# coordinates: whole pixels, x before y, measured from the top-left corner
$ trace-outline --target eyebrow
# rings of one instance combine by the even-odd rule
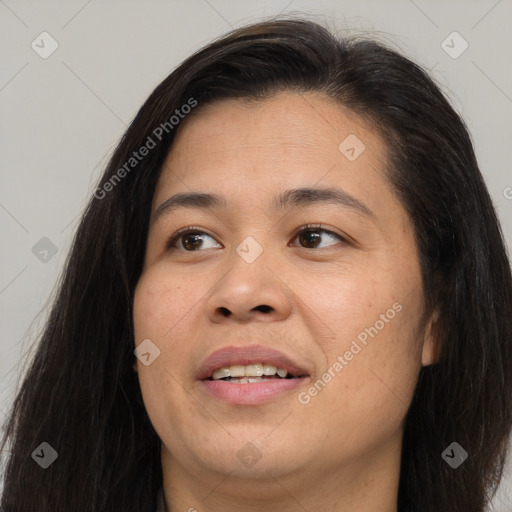
[[[271,208],[276,211],[291,208],[299,208],[317,204],[332,204],[346,208],[370,218],[375,219],[374,213],[361,201],[342,189],[334,188],[300,188],[296,189],[289,189],[281,193],[272,200]],[[227,208],[227,202],[223,195],[209,193],[191,192],[189,193],[180,193],[172,196],[161,204],[156,210],[153,215],[151,223],[155,222],[164,215],[167,215],[179,208],[209,209],[214,208]]]

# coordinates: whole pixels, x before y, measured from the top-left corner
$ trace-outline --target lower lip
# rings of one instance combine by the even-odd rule
[[[271,401],[277,397],[295,389],[307,379],[303,378],[281,379],[280,380],[274,379],[258,383],[248,383],[242,384],[234,383],[218,380],[204,380],[200,382],[209,394],[220,400],[231,404],[242,405],[260,405]]]

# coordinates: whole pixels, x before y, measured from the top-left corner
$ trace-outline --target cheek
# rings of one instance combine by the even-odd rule
[[[134,299],[134,326],[137,343],[146,338],[158,340],[162,343],[168,339],[168,335],[175,329],[179,329],[181,320],[191,311],[199,299],[194,296],[200,294],[198,287],[174,274],[167,272],[161,267],[156,266],[147,270],[141,277],[136,287]]]
[[[305,283],[296,293],[314,314],[309,316],[327,328],[328,336],[316,339],[325,356],[325,365],[315,377],[315,383],[319,380],[328,381],[325,385],[320,383],[311,390],[311,402],[331,415],[334,423],[345,423],[354,421],[352,427],[357,430],[361,420],[365,417],[371,423],[378,414],[384,420],[394,422],[406,412],[412,396],[421,364],[421,335],[418,331],[422,310],[421,289],[415,285],[414,272],[392,272],[376,268],[350,275],[337,274],[328,279],[316,280],[317,286],[313,289]]]
[[[143,273],[137,285],[134,296],[133,317],[135,340],[136,347],[148,338],[157,347],[158,355],[148,367],[141,361],[136,361],[143,395],[152,402],[161,394],[162,390],[173,390],[175,386],[190,385],[187,381],[191,356],[194,347],[193,338],[194,332],[189,328],[198,310],[193,307],[198,305],[198,296],[202,292],[176,275],[172,275],[161,266],[148,269]]]
[[[323,326],[322,332],[326,332],[325,341],[318,339],[317,341],[331,358],[343,353],[350,348],[351,342],[359,335],[362,342],[368,335],[366,329],[374,331],[376,321],[378,331],[389,331],[389,324],[394,323],[394,318],[399,316],[393,307],[395,303],[401,303],[404,294],[400,285],[398,286],[391,275],[376,268],[356,268],[352,267],[327,274],[312,276],[303,275],[301,279],[296,281],[294,291],[299,299],[297,307],[303,307],[303,318],[314,319],[318,324]],[[384,315],[384,322],[380,319],[380,315]]]
[[[394,423],[404,416],[411,400],[421,366],[421,339],[417,330],[418,315],[414,303],[385,303],[384,307],[369,310],[370,314],[356,320],[348,318],[344,325],[339,324],[342,331],[336,343],[329,347],[328,359],[331,367],[337,362],[333,384],[325,395],[326,401],[335,400],[342,406],[340,419],[344,422],[343,415],[355,421],[354,429],[365,415],[368,421],[379,417],[384,423],[389,422]]]
[[[159,355],[148,367],[137,360],[138,374],[143,400],[149,416],[160,437],[165,438],[172,432],[177,432],[181,428],[176,419],[192,414],[190,402],[186,391],[190,357],[193,347],[190,337],[190,323],[198,297],[188,292],[189,286],[193,291],[198,289],[176,276],[156,266],[148,269],[143,273],[136,287],[134,298],[134,319],[135,345],[140,344],[144,339],[149,339],[161,350]]]

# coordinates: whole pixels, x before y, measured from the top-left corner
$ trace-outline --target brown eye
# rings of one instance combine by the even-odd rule
[[[323,240],[334,240],[334,243],[327,244],[327,246],[334,245],[339,242],[345,242],[344,238],[337,234],[317,226],[308,226],[301,229],[296,237],[303,248],[315,249],[324,247],[319,247]]]
[[[184,250],[188,252],[193,252],[199,249],[208,249],[213,247],[204,247],[204,242],[206,238],[214,240],[211,236],[204,232],[194,228],[187,228],[178,232],[171,237],[166,246],[166,250]]]
[[[195,252],[201,249],[209,249],[222,246],[216,242],[213,246],[205,246],[205,240],[209,239],[214,241],[214,238],[203,231],[196,228],[189,227],[181,230],[176,233],[171,237],[166,245],[166,250],[181,250],[189,252]],[[303,248],[314,249],[322,248],[330,246],[340,242],[347,242],[343,237],[331,231],[324,229],[320,226],[314,226],[308,225],[300,230],[293,240],[298,239],[300,244]],[[328,243],[330,239],[333,243]]]

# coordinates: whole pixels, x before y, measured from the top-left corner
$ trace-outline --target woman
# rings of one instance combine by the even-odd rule
[[[501,478],[512,416],[512,280],[499,225],[465,126],[430,78],[410,60],[370,40],[339,40],[314,22],[285,19],[263,22],[233,31],[191,56],[154,90],[123,136],[81,220],[50,317],[33,362],[13,406],[2,446],[10,451],[1,506],[3,511],[219,511],[244,510],[457,511],[483,511]]]

